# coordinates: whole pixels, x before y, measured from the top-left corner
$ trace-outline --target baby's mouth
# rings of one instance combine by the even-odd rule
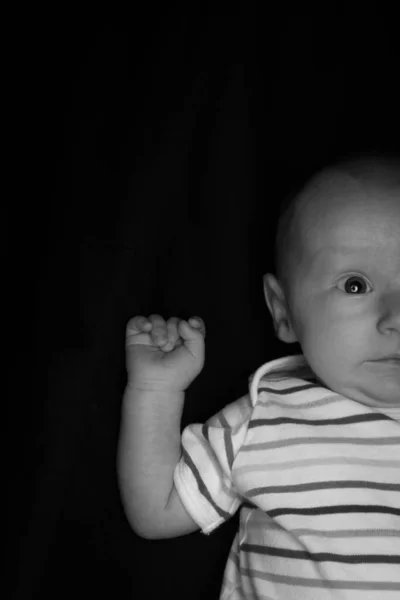
[[[400,357],[394,356],[389,356],[381,359],[377,359],[370,362],[379,363],[388,364],[396,366],[400,366]]]

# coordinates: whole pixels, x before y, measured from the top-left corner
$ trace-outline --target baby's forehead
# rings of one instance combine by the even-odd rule
[[[334,169],[326,170],[316,176],[309,182],[298,196],[295,209],[296,217],[301,220],[310,219],[316,224],[318,217],[328,216],[344,209],[353,211],[362,210],[375,206],[383,213],[394,208],[400,209],[400,170],[369,169],[358,165],[358,169]]]
[[[342,171],[327,171],[314,178],[298,198],[291,227],[291,240],[296,251],[305,261],[319,249],[324,248],[328,244],[332,246],[339,245],[358,240],[360,244],[369,244],[370,237],[377,231],[385,232],[388,240],[400,239],[400,186],[392,179],[370,177],[363,179]]]
[[[366,230],[371,228],[371,222],[375,226],[381,216],[385,218],[384,227],[393,222],[390,232],[400,240],[400,158],[392,159],[360,159],[338,163],[319,172],[310,179],[306,185],[302,184],[296,194],[292,193],[288,196],[279,219],[276,240],[276,255],[277,269],[283,278],[285,270],[290,271],[290,264],[303,260],[307,256],[309,247],[327,243],[325,233],[339,234],[343,222],[358,223],[358,234],[365,215],[370,215]],[[353,235],[351,228],[345,230]]]

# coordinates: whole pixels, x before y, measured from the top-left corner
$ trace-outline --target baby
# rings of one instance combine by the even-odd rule
[[[316,599],[387,600],[400,598],[400,163],[374,157],[338,163],[319,172],[292,200],[281,217],[276,238],[276,275],[264,275],[264,294],[278,339],[286,343],[298,342],[303,354],[284,357],[264,364],[249,379],[249,393],[229,405],[205,423],[189,425],[179,434],[185,391],[204,365],[205,326],[200,318],[184,321],[172,316],[166,323],[160,315],[130,319],[126,332],[126,360],[128,380],[123,400],[121,430],[118,453],[118,476],[123,504],[131,526],[138,535],[150,539],[177,537],[199,529],[207,535],[241,508],[240,525],[228,558],[220,600],[257,599]]]

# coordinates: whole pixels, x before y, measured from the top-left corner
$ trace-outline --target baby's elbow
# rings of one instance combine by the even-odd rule
[[[162,524],[162,518],[156,514],[147,513],[142,510],[133,510],[131,506],[125,504],[124,509],[125,516],[132,531],[139,537],[146,540],[152,540],[163,539],[172,536],[170,536]]]
[[[135,534],[137,536],[143,539],[150,540],[157,539],[157,533],[155,529],[147,519],[143,517],[138,517],[136,514],[132,515],[125,508],[125,515],[131,529]]]

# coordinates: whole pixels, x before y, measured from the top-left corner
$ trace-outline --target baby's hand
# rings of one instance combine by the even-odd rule
[[[126,329],[126,365],[128,373],[128,385],[138,389],[159,392],[183,392],[201,371],[204,364],[205,346],[204,342],[205,334],[205,327],[203,321],[197,317],[189,319],[189,323],[172,316],[167,322],[159,315],[153,314],[148,318],[141,316],[135,316],[128,323]]]

